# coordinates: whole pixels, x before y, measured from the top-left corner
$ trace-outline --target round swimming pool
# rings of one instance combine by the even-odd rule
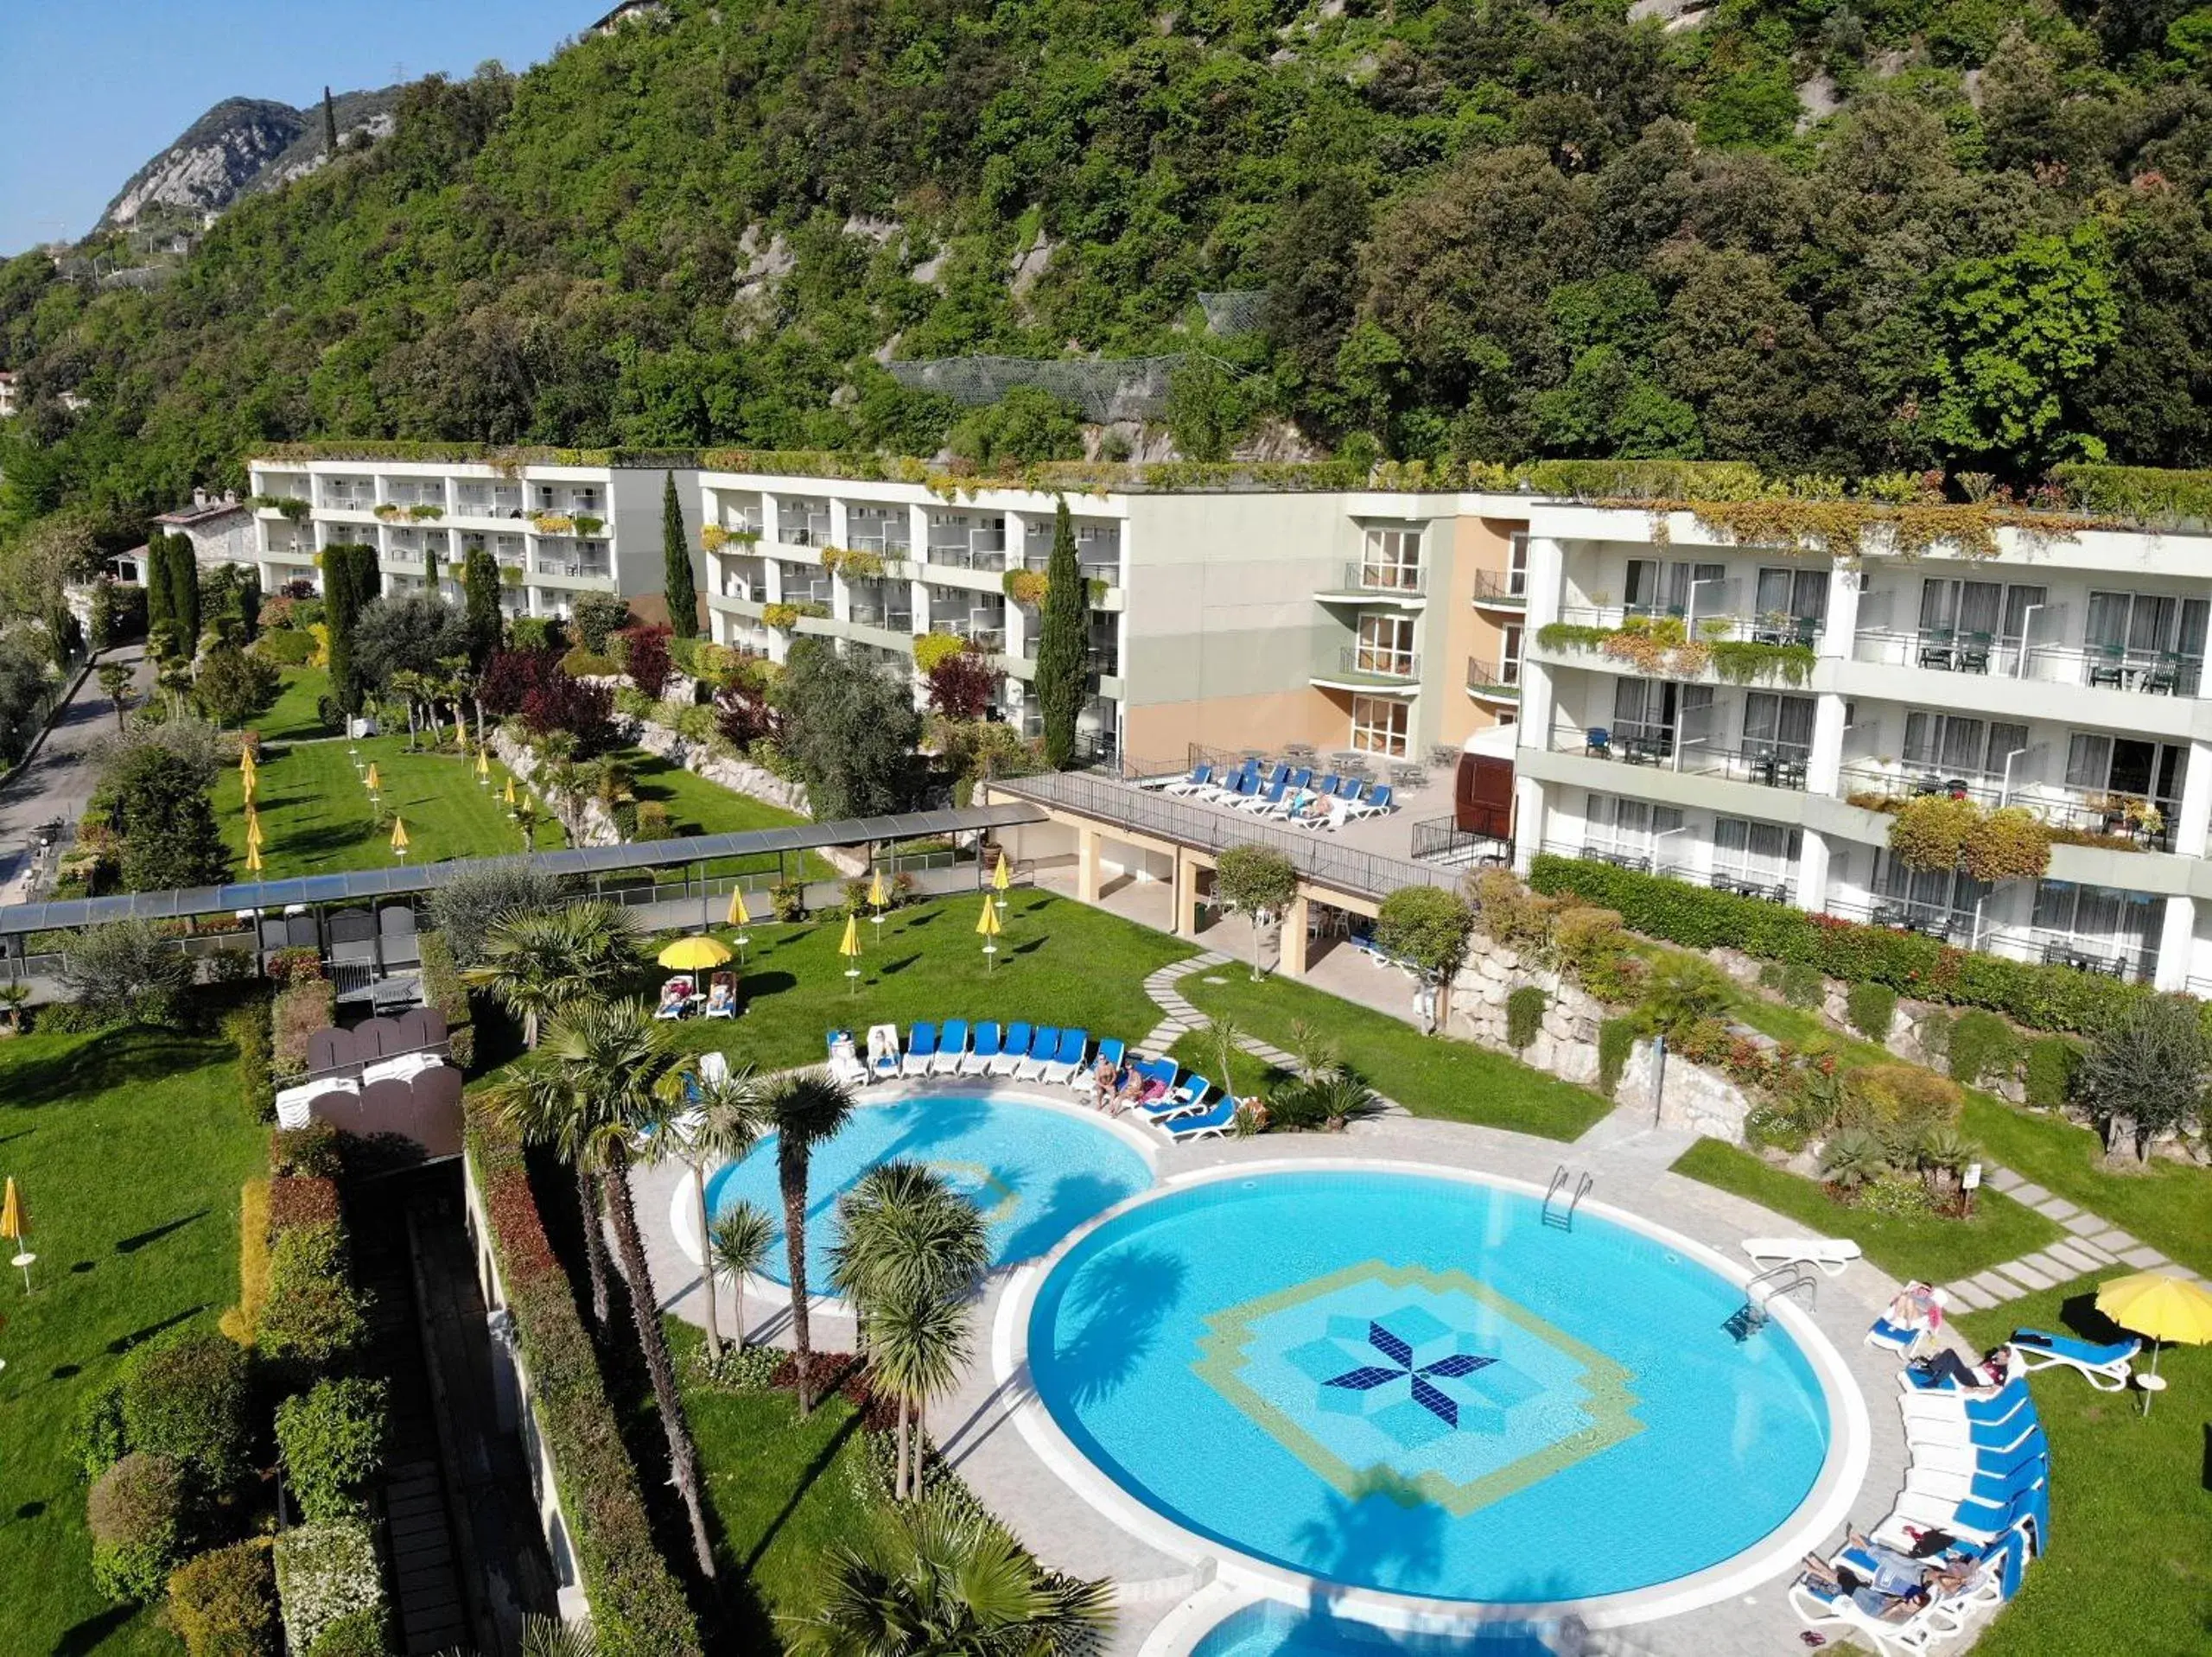
[[[870,1169],[893,1160],[919,1161],[937,1170],[976,1202],[987,1220],[994,1267],[1043,1255],[1084,1222],[1150,1186],[1153,1174],[1145,1157],[1102,1121],[1075,1108],[1001,1098],[933,1095],[856,1108],[838,1135],[812,1150],[809,1177],[808,1274],[810,1287],[826,1288],[836,1200]],[[751,1200],[779,1222],[764,1273],[779,1283],[788,1281],[774,1135],[769,1135],[741,1161],[718,1171],[708,1182],[708,1212],[715,1218],[741,1200]],[[678,1224],[679,1237],[696,1236],[696,1221]]]
[[[1131,1498],[1178,1526],[1267,1564],[1332,1584],[1442,1601],[1516,1605],[1597,1598],[1673,1583],[1752,1548],[1788,1521],[1819,1481],[1832,1438],[1829,1405],[1812,1362],[1778,1322],[1746,1334],[1737,1322],[1745,1291],[1655,1236],[1583,1209],[1567,1230],[1546,1224],[1536,1197],[1481,1182],[1408,1172],[1339,1168],[1210,1178],[1134,1205],[1078,1240],[1052,1267],[1028,1310],[1027,1358],[1039,1400],[1076,1449]]]
[[[1192,1648],[1191,1657],[1553,1657],[1553,1650],[1537,1634],[1516,1628],[1491,1628],[1476,1637],[1444,1637],[1389,1632],[1366,1623],[1329,1616],[1325,1607],[1299,1609],[1272,1602],[1263,1602],[1240,1609],[1208,1630]]]

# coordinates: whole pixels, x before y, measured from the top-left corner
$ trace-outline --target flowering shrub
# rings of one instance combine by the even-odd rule
[[[339,1619],[363,1612],[379,1613],[385,1601],[382,1578],[371,1533],[365,1521],[350,1519],[334,1522],[296,1526],[276,1537],[274,1555],[275,1574],[283,1625],[293,1652],[310,1653],[319,1635]]]
[[[169,1578],[167,1622],[182,1641],[189,1657],[276,1657],[277,1617],[270,1543],[261,1539],[204,1552],[179,1567]]]
[[[185,1497],[181,1470],[174,1460],[157,1455],[134,1452],[118,1460],[92,1486],[87,1503],[87,1522],[92,1541],[92,1571],[96,1584],[112,1599],[145,1603],[159,1595],[179,1558]]]

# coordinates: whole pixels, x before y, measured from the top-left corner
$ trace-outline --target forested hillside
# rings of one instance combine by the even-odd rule
[[[0,439],[0,530],[63,506],[87,511],[111,540],[200,480],[243,483],[238,460],[261,441],[319,435],[662,446],[869,447],[1037,455],[1081,443],[1073,419],[1038,402],[982,417],[897,384],[879,362],[979,352],[1111,357],[1195,351],[1175,377],[1169,425],[1185,454],[1216,455],[1267,421],[1292,421],[1313,445],[1408,457],[1708,456],[1847,475],[1938,467],[2024,480],[2069,456],[2194,466],[2212,459],[2212,8],[2177,0],[1766,0],[1630,22],[1623,5],[1488,0],[671,0],[665,14],[579,43],[531,73],[412,86],[392,136],[228,213],[168,289],[95,295],[30,255],[0,268],[0,363],[21,373],[32,403]],[[1199,292],[1265,292],[1254,330],[1211,332]]]

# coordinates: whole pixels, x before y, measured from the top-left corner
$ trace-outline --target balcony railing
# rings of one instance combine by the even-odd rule
[[[475,517],[517,517],[522,515],[523,503],[520,491],[485,493],[463,490],[457,492],[454,510],[457,515]]]
[[[418,549],[408,547],[395,546],[387,549],[384,555],[385,561],[396,564],[413,566],[419,566],[423,562],[423,553]]]
[[[565,559],[540,556],[534,567],[537,574],[584,579],[606,579],[611,575],[611,568],[607,562],[572,559]]]
[[[1006,636],[1004,629],[982,625],[964,619],[943,619],[931,622],[930,628],[931,633],[962,638],[985,653],[1004,654],[1006,648]]]
[[[1417,652],[1365,644],[1344,647],[1340,651],[1339,665],[1343,675],[1398,683],[1417,682],[1420,676],[1420,658]]]
[[[1712,777],[1797,791],[1806,790],[1809,748],[1794,744],[1760,741],[1739,749],[1718,746],[1701,738],[1679,739],[1675,727],[1662,724],[1618,721],[1611,726],[1554,729],[1550,751],[1580,754],[1631,765],[1659,765],[1687,774]]]
[[[787,571],[781,584],[781,601],[786,604],[814,604],[828,606],[833,604],[833,584],[830,580],[818,578],[810,581],[802,582],[792,580]]]
[[[926,561],[930,563],[988,572],[1002,571],[1007,567],[1003,530],[974,530],[960,536],[933,530],[925,549]]]
[[[1480,696],[1501,699],[1514,699],[1518,697],[1521,669],[1518,662],[1491,663],[1470,657],[1467,665],[1466,688],[1470,693]]]
[[[1395,597],[1419,597],[1424,594],[1426,572],[1424,567],[1356,562],[1344,564],[1341,591]]]
[[[2007,805],[2025,808],[2055,828],[2110,838],[2122,849],[2170,851],[2179,800],[2014,778],[2008,790],[2002,778],[1912,762],[1887,765],[1857,760],[1841,767],[1839,788],[1847,800],[1872,809],[1918,796],[1944,794],[1992,808]]]
[[[910,532],[887,533],[882,531],[868,532],[852,532],[849,534],[849,544],[852,549],[868,551],[889,560],[906,560],[912,554]]]
[[[1522,609],[1527,605],[1527,575],[1525,570],[1503,572],[1478,571],[1473,578],[1472,600],[1476,605],[1494,607]]]
[[[1858,661],[2153,695],[2195,697],[2202,692],[2203,658],[2196,654],[2163,651],[2133,651],[2117,645],[2071,645],[2028,643],[1977,632],[1960,632],[1948,629],[1862,630],[1854,639],[1853,656]]]
[[[891,631],[911,632],[912,625],[912,610],[855,601],[850,606],[849,615],[854,623]]]
[[[775,539],[781,544],[809,548],[818,548],[830,543],[830,535],[828,517],[797,520],[779,515]]]

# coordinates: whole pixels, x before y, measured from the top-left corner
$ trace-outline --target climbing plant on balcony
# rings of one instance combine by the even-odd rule
[[[730,532],[721,524],[710,523],[702,525],[701,531],[701,542],[704,549],[709,552],[720,551],[730,539]]]
[[[915,639],[912,650],[917,670],[926,678],[944,662],[968,649],[969,642],[952,634],[931,633]]]
[[[825,570],[849,581],[879,579],[885,575],[887,565],[880,556],[867,549],[849,549],[829,546],[821,549],[821,562]]]
[[[1802,686],[1810,675],[1816,657],[1812,646],[1795,644],[1784,644],[1757,641],[1717,640],[1707,645],[1714,671],[1724,681],[1741,684],[1774,678],[1791,686]]]
[[[1048,578],[1043,573],[1024,569],[1014,569],[1004,572],[1001,580],[1002,592],[1008,600],[1025,607],[1036,608],[1044,605],[1049,588]]]
[[[2040,878],[2049,868],[2052,835],[2048,825],[2024,806],[1986,809],[1972,800],[1940,793],[1916,797],[1899,804],[1890,826],[1889,850],[1906,867],[1918,870],[1961,870],[1986,883]]]
[[[576,527],[576,521],[568,515],[551,512],[534,513],[530,520],[539,533],[548,535],[566,535],[573,533]]]
[[[1940,793],[1918,796],[1900,804],[1890,825],[1889,847],[1891,854],[1910,869],[1947,872],[1960,866],[1967,836],[1979,819],[1979,810],[1972,801]]]
[[[423,503],[411,505],[407,511],[408,517],[416,521],[435,521],[443,518],[444,508],[435,504]]]

